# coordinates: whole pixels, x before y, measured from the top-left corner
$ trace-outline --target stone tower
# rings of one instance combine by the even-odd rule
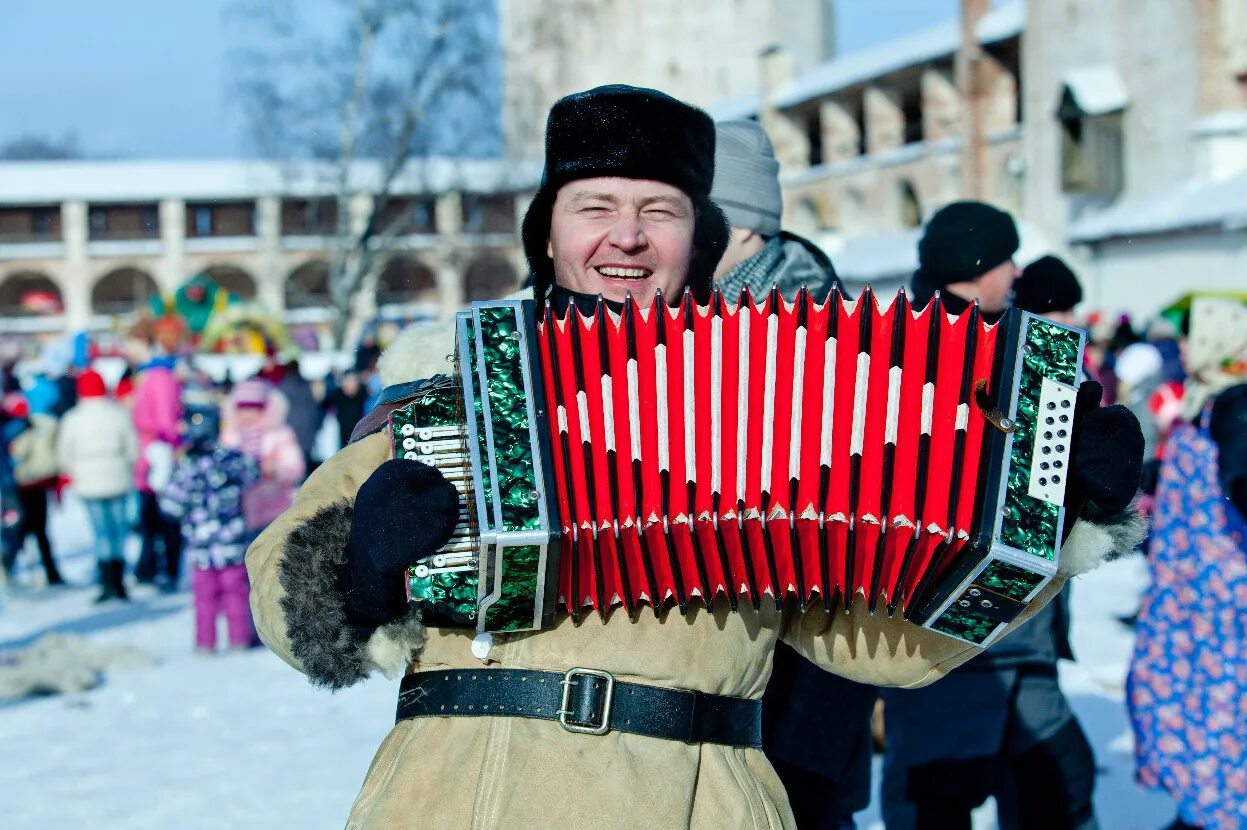
[[[790,53],[798,71],[833,57],[834,27],[831,0],[541,0],[498,0],[504,68],[504,130],[509,154],[533,158],[541,153],[545,114],[552,103],[564,94],[602,84],[617,82],[654,87],[704,107],[739,96],[757,93],[760,87],[759,62],[763,51],[779,45]]]

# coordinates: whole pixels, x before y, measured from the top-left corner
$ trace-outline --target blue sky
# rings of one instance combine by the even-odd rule
[[[76,133],[79,148],[88,154],[139,157],[228,157],[254,154],[240,111],[230,102],[230,53],[237,40],[237,22],[227,14],[234,0],[6,0],[0,6],[0,143],[27,132],[58,137],[69,132]],[[838,45],[842,55],[956,16],[958,0],[836,0]]]

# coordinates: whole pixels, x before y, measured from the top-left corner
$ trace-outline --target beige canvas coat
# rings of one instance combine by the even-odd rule
[[[379,748],[350,814],[349,828],[697,828],[790,828],[794,826],[784,789],[760,750],[689,744],[614,732],[601,736],[567,733],[553,722],[505,717],[421,718],[398,723]],[[563,672],[574,666],[608,670],[619,680],[759,699],[769,678],[773,646],[780,637],[825,669],[866,684],[909,687],[932,683],[979,650],[901,620],[867,613],[864,602],[851,614],[752,612],[690,610],[689,616],[642,614],[636,622],[617,612],[604,624],[594,615],[575,625],[564,615],[551,630],[495,636],[486,661],[472,655],[470,630],[420,629],[412,622],[358,635],[347,647],[364,667],[414,672],[452,668],[470,672],[502,667]],[[293,667],[307,671],[298,645],[317,624],[300,623],[292,636],[299,600],[289,595],[313,578],[289,564],[316,544],[344,545],[343,512],[369,474],[389,457],[389,434],[378,432],[346,447],[310,476],[291,508],[258,538],[247,555],[255,617],[263,642]],[[1098,560],[1108,542],[1102,533],[1074,535],[1066,547]],[[423,372],[448,349],[416,338],[418,353],[406,362]],[[1030,611],[1038,610],[1066,581],[1056,579]],[[324,630],[312,637],[334,639],[336,630]],[[391,368],[400,356],[388,354]]]

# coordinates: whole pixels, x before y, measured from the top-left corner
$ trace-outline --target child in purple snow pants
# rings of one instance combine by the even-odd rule
[[[217,635],[217,617],[223,613],[227,621],[229,645],[234,648],[248,648],[254,643],[255,635],[248,600],[249,582],[244,564],[235,564],[219,567],[194,568],[190,579],[194,601],[196,626],[196,648],[211,651],[215,650]]]
[[[249,585],[243,558],[250,538],[242,512],[242,492],[261,477],[257,461],[237,451],[218,446],[219,415],[214,407],[187,405],[185,414],[184,437],[186,451],[160,498],[160,508],[180,522],[185,540],[185,554],[192,567],[191,583],[195,609],[195,644],[198,651],[215,652],[217,618],[223,614],[227,620],[229,645],[233,648],[248,648],[256,642],[248,600]]]

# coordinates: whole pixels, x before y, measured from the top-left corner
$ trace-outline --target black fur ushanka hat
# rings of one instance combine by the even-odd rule
[[[693,253],[686,284],[700,301],[708,296],[715,268],[727,245],[729,230],[726,218],[709,197],[713,180],[715,133],[713,120],[705,113],[660,91],[623,85],[609,85],[566,96],[554,104],[547,119],[545,165],[542,183],[530,204],[522,225],[522,241],[532,275],[535,298],[542,301],[554,280],[553,263],[546,253],[553,205],[558,189],[570,181],[598,177],[620,177],[660,181],[678,187],[690,197],[695,211]]]

